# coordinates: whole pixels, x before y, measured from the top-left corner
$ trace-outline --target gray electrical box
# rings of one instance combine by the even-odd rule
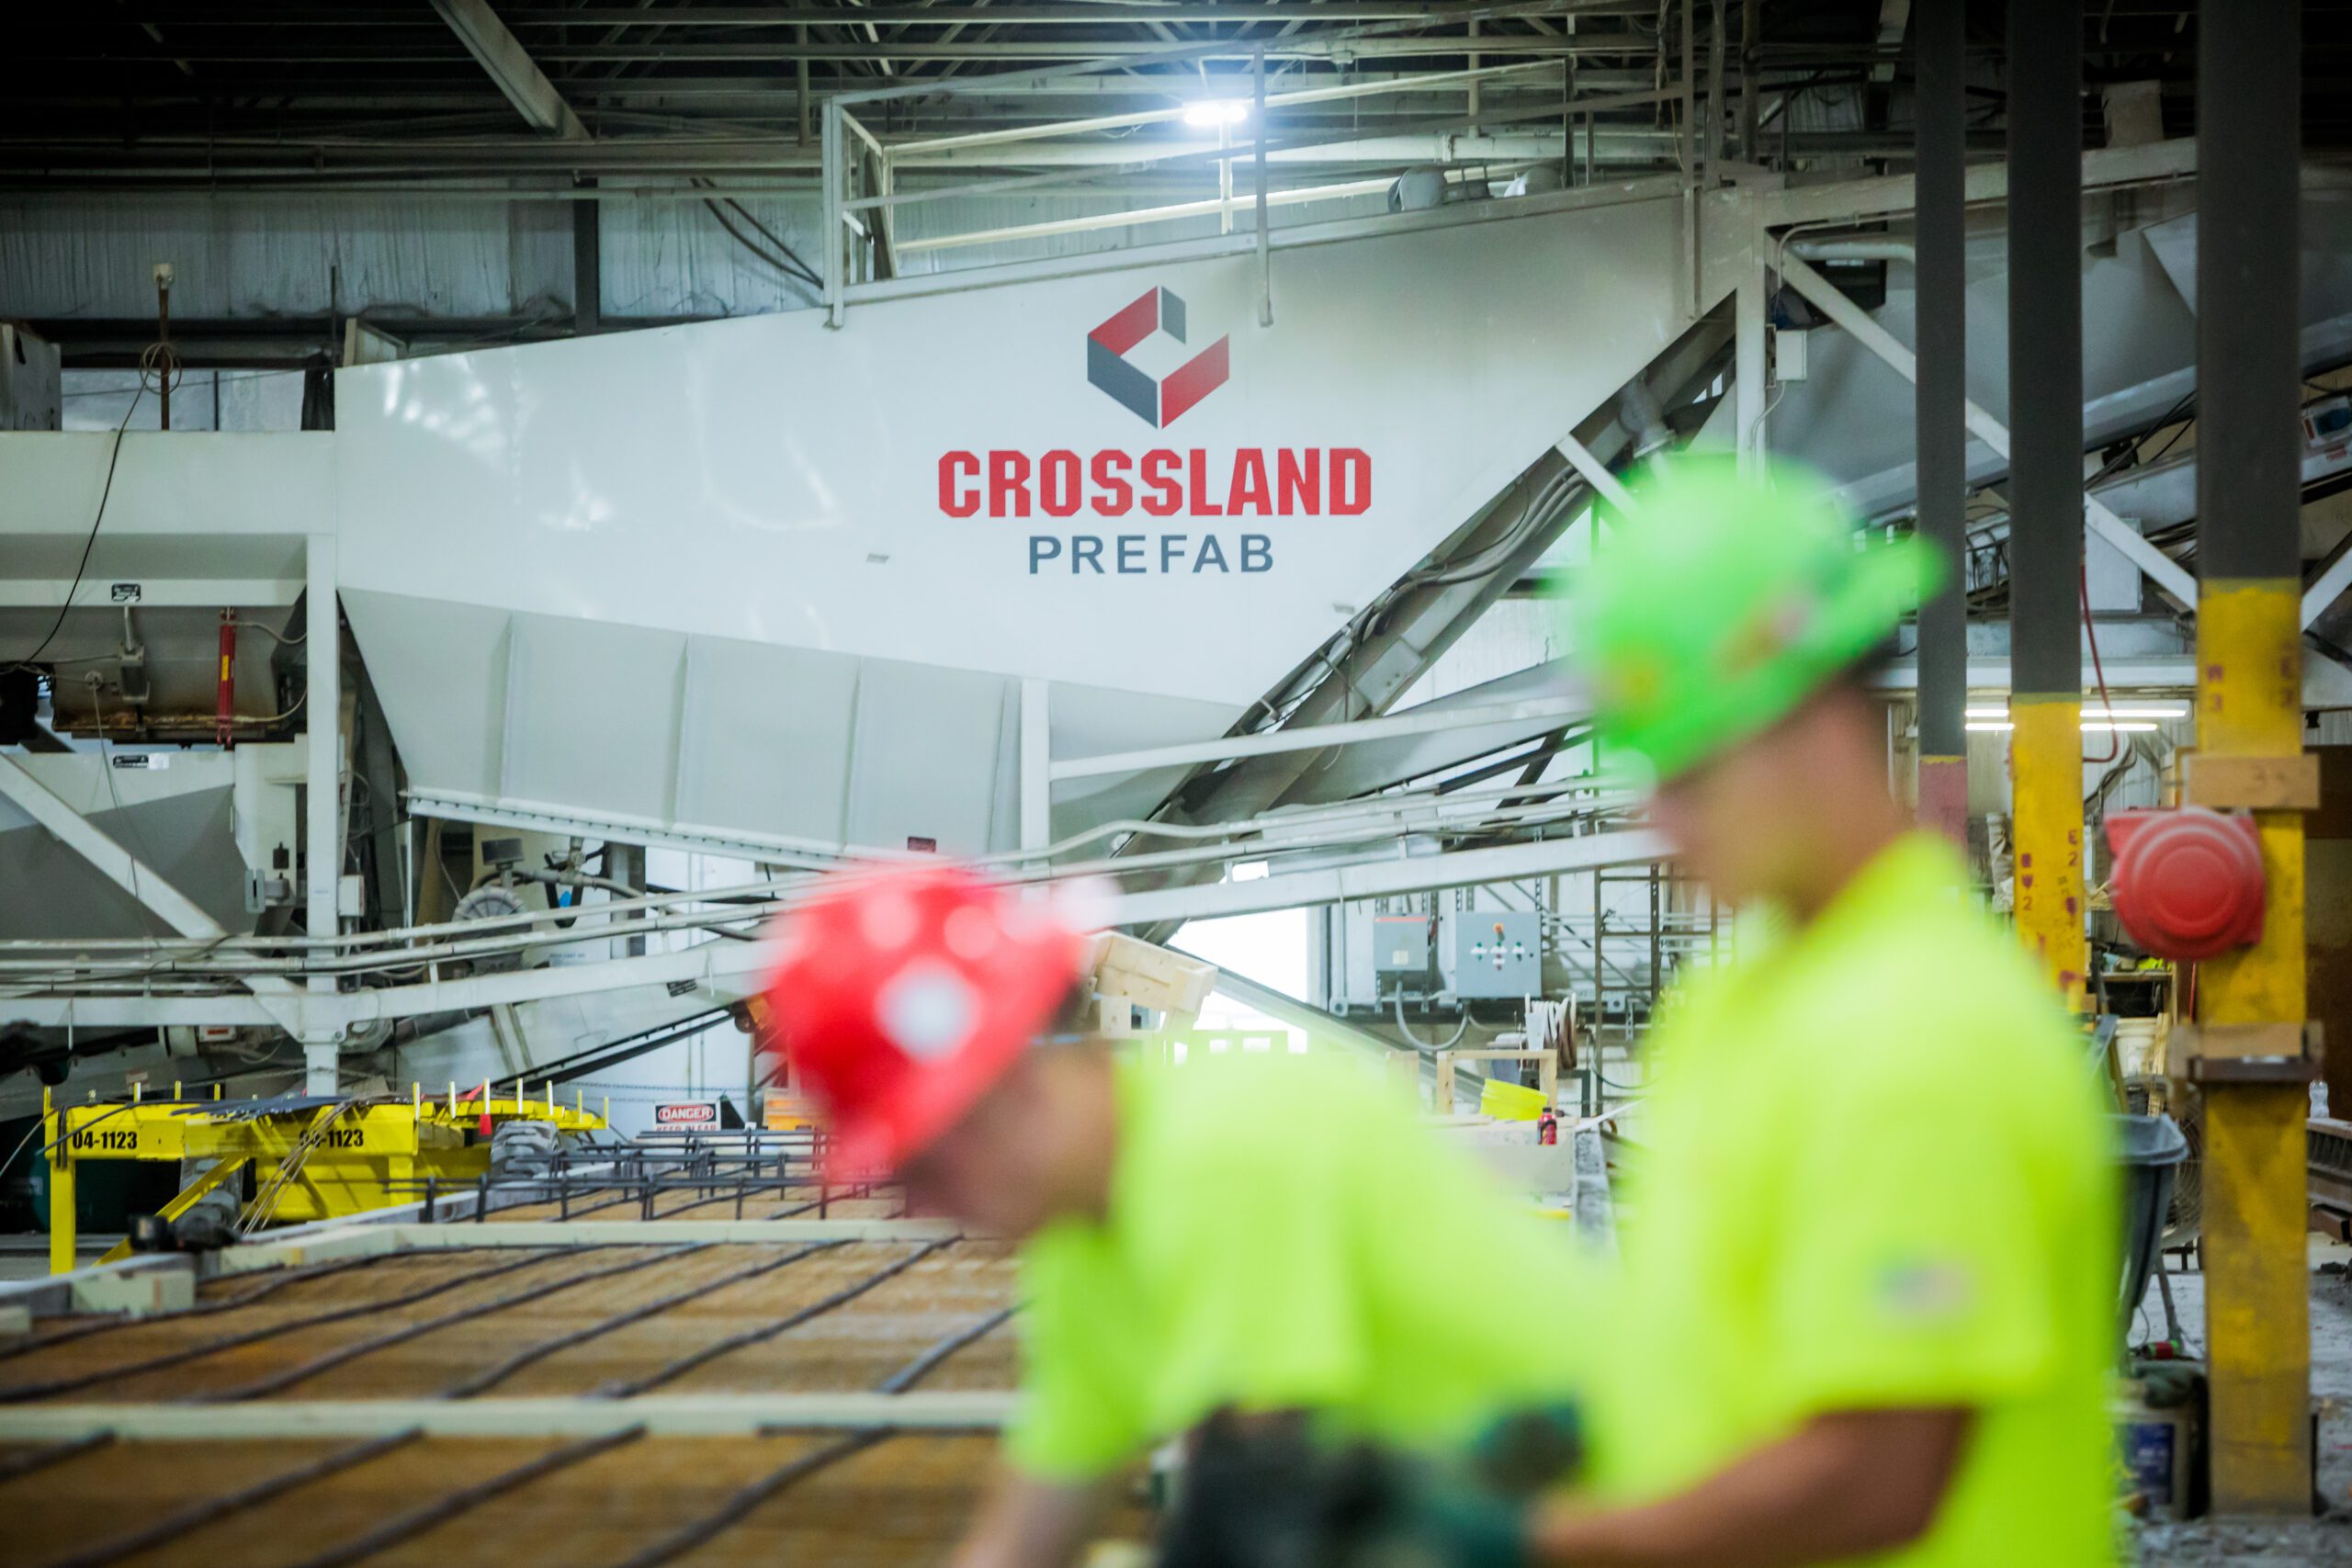
[[[1374,917],[1374,972],[1379,976],[1404,976],[1420,977],[1428,976],[1433,966],[1429,915],[1380,915]]]
[[[1449,915],[1447,922],[1451,987],[1457,998],[1467,999],[1520,998],[1542,995],[1541,916],[1532,911],[1470,909]]]

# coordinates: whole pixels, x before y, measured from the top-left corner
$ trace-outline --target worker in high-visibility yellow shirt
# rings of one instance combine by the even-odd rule
[[[1570,1395],[1573,1336],[1557,1320],[1588,1295],[1564,1235],[1493,1184],[1465,1151],[1442,1143],[1376,1070],[1317,1055],[1199,1055],[1180,1064],[1116,1057],[1102,1039],[1049,1037],[1084,998],[1086,941],[1056,907],[947,863],[844,874],[782,924],[767,998],[797,1081],[822,1104],[836,1176],[899,1173],[914,1205],[1022,1241],[1023,1367],[1021,1410],[1005,1443],[1008,1466],[956,1559],[959,1568],[1046,1568],[1069,1562],[1089,1535],[1109,1480],[1155,1444],[1228,1410],[1238,1425],[1313,1426],[1317,1434],[1427,1452],[1468,1447],[1496,1417]],[[1295,1527],[1299,1498],[1250,1486],[1268,1516],[1209,1522],[1250,1537]],[[1218,1547],[1194,1545],[1185,1562],[1225,1562]]]
[[[1952,848],[1912,829],[1888,790],[1885,712],[1865,675],[1926,585],[1932,561],[1914,541],[1866,543],[1824,483],[1794,468],[1743,479],[1726,460],[1684,457],[1635,487],[1636,505],[1600,543],[1571,604],[1570,635],[1590,680],[1603,757],[1637,758],[1656,782],[1651,818],[1720,900],[1772,912],[1730,965],[1688,979],[1645,1047],[1648,1090],[1632,1119],[1621,1231],[1623,1274],[1591,1418],[1589,1486],[1542,1506],[1508,1534],[1454,1507],[1453,1561],[1604,1565],[1871,1563],[2095,1566],[2113,1558],[2107,1384],[2117,1349],[2120,1224],[2101,1089],[2085,1043],[2013,941],[1969,897]]]

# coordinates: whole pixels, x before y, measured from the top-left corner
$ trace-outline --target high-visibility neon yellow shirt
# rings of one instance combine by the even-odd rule
[[[2086,1048],[2018,947],[1964,893],[1960,863],[1941,841],[1912,835],[1885,850],[1808,926],[1778,936],[1690,989],[1649,1043],[1651,1081],[1621,1188],[1622,1309],[1608,1335],[1609,1393],[1596,1416],[1595,1479],[1604,1496],[1645,1501],[1679,1492],[1826,1411],[1967,1406],[1975,1413],[1952,1483],[1928,1534],[1907,1550],[1873,1561],[1908,1565],[2098,1565],[2112,1561],[2110,1432],[2104,1407],[2118,1328],[2120,1221],[2104,1104]]]
[[[1565,1226],[1535,1217],[1524,1198],[1504,1192],[1469,1152],[1443,1142],[1396,1090],[1346,1059],[1287,1055],[1194,1057],[1182,1065],[1123,1064],[1118,1069],[1119,1141],[1105,1221],[1062,1220],[1034,1237],[1023,1255],[1023,1399],[1006,1449],[1016,1468],[1039,1478],[1070,1482],[1102,1475],[1227,1404],[1246,1410],[1315,1409],[1340,1431],[1425,1449],[1473,1439],[1495,1415],[1561,1396],[1569,1379],[1559,1314],[1575,1310],[1580,1276]]]

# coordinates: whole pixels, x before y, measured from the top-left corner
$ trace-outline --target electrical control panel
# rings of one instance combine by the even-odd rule
[[[1454,996],[1465,999],[1521,998],[1542,995],[1541,916],[1532,911],[1468,909],[1447,916],[1449,977]]]
[[[1431,918],[1424,914],[1380,915],[1374,917],[1374,972],[1378,976],[1427,977],[1433,967],[1430,934]]]

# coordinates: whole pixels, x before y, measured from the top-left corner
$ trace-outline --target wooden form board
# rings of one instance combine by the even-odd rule
[[[641,1426],[650,1436],[745,1436],[786,1430],[857,1431],[881,1428],[994,1431],[1009,1418],[1015,1398],[1012,1393],[979,1391],[918,1392],[898,1394],[859,1393],[646,1395],[619,1400],[589,1397],[442,1399],[260,1400],[234,1404],[124,1403],[29,1404],[0,1410],[0,1442],[75,1440],[104,1432],[129,1440],[369,1438],[410,1430],[447,1437],[586,1437]]]
[[[1219,971],[1213,965],[1114,931],[1096,935],[1090,961],[1093,988],[1102,1004],[1102,1020],[1108,1032],[1130,1033],[1131,1009],[1139,1007],[1164,1014],[1169,1028],[1188,1028],[1213,992]]]
[[[219,1255],[220,1272],[232,1273],[331,1261],[346,1258],[455,1248],[596,1246],[673,1246],[688,1243],[796,1245],[820,1241],[912,1242],[956,1239],[966,1233],[953,1222],[907,1219],[713,1219],[498,1221],[486,1224],[356,1224],[314,1234],[298,1241],[257,1243],[226,1249]]]

